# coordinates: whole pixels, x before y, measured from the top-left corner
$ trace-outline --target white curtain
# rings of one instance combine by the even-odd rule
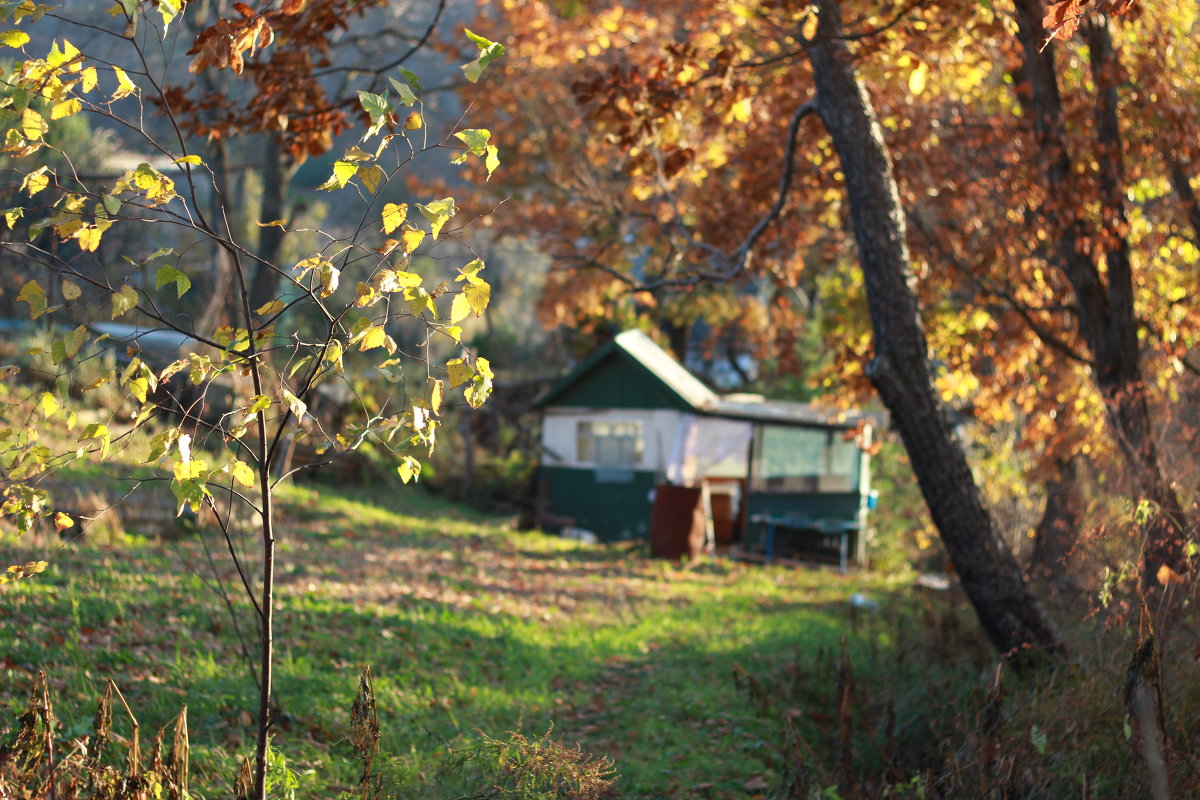
[[[747,471],[748,450],[753,433],[752,424],[748,422],[682,414],[677,425],[667,473],[668,480],[675,485],[694,485],[717,470],[723,477],[744,477]]]

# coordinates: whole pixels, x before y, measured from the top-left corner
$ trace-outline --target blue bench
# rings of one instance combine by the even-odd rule
[[[796,514],[779,514],[759,513],[751,516],[751,522],[765,527],[764,546],[764,559],[769,563],[775,554],[777,530],[781,529],[819,535],[823,538],[836,538],[840,573],[845,575],[849,560],[849,543],[852,534],[860,530],[861,526],[857,521],[829,518],[816,519]]]

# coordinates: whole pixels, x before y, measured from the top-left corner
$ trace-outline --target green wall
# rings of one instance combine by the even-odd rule
[[[655,473],[636,471],[621,473],[585,469],[542,466],[542,478],[548,485],[551,512],[557,515],[574,518],[574,526],[594,532],[601,541],[608,542],[648,538],[651,510],[649,495],[655,484]]]
[[[604,409],[610,408],[625,409],[669,409],[692,410],[681,398],[629,356],[619,350],[615,350],[564,389],[561,394],[554,396],[551,405]]]

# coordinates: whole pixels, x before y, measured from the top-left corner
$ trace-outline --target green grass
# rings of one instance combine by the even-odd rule
[[[780,770],[778,728],[758,715],[730,678],[736,665],[756,675],[820,650],[829,651],[856,625],[846,598],[854,591],[886,591],[882,578],[713,562],[687,567],[508,529],[504,521],[455,507],[415,490],[376,489],[338,490],[286,489],[280,513],[277,693],[282,714],[274,742],[300,773],[304,796],[328,797],[357,779],[345,740],[357,674],[368,663],[375,674],[384,746],[416,773],[432,771],[445,746],[521,728],[537,736],[553,726],[554,736],[614,759],[621,791],[632,797],[751,797],[758,775],[774,783]],[[14,720],[37,669],[48,671],[67,730],[84,733],[105,679],[115,679],[146,729],[158,728],[188,704],[197,790],[208,798],[227,796],[239,755],[250,752],[256,699],[229,612],[215,590],[206,548],[228,590],[244,634],[254,625],[221,540],[209,535],[156,545],[7,547],[0,556],[13,562],[48,557],[51,567],[42,575],[0,589],[0,720]],[[242,555],[255,562],[253,537],[247,537]]]

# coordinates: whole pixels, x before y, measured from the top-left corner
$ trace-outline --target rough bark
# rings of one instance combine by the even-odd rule
[[[1103,398],[1114,435],[1129,466],[1138,501],[1149,501],[1155,509],[1145,526],[1142,577],[1144,588],[1157,587],[1160,568],[1185,571],[1186,520],[1177,494],[1164,473],[1152,427],[1146,387],[1141,368],[1134,303],[1133,276],[1127,239],[1121,139],[1114,74],[1117,67],[1105,16],[1097,15],[1083,26],[1096,90],[1094,123],[1103,230],[1088,231],[1079,203],[1061,201],[1074,193],[1071,160],[1062,131],[1064,117],[1055,64],[1053,42],[1042,48],[1044,7],[1041,0],[1016,0],[1019,43],[1023,51],[1023,74],[1027,88],[1020,97],[1032,114],[1042,156],[1048,195],[1060,201],[1045,211],[1058,236],[1057,264],[1073,288],[1081,333],[1093,357],[1093,378]],[[1082,239],[1089,233],[1101,236],[1106,272],[1083,246]]]
[[[837,0],[818,2],[820,27],[807,49],[818,93],[817,105],[841,161],[874,335],[874,355],[866,370],[900,433],[932,517],[964,589],[991,641],[1001,653],[1022,665],[1041,656],[1060,654],[1066,649],[1056,629],[1026,585],[1015,557],[1002,541],[982,500],[961,446],[956,439],[934,390],[927,343],[920,318],[906,236],[906,216],[901,206],[889,154],[870,99],[854,68],[852,57],[841,36],[840,9]]]

